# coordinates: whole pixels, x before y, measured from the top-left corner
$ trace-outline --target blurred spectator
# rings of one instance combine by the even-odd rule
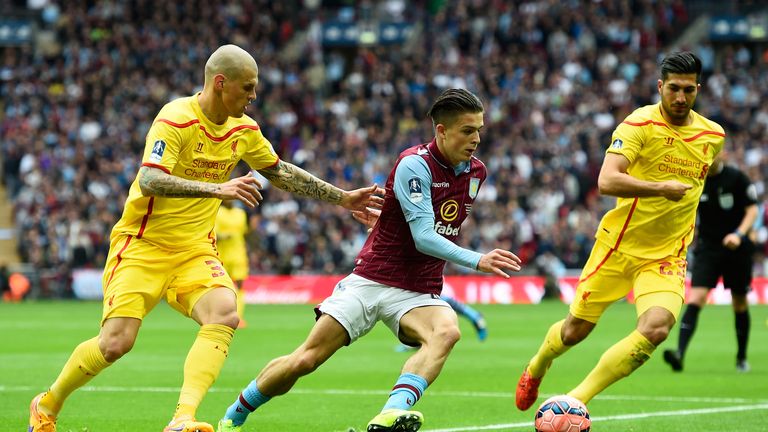
[[[0,284],[2,284],[2,300],[9,302],[18,302],[24,299],[31,287],[30,281],[26,276],[21,273],[15,272],[9,274],[6,266],[2,265],[0,268]]]
[[[0,298],[5,300],[11,296],[8,270],[6,264],[2,263],[0,266]]]
[[[429,102],[446,87],[464,86],[481,97],[488,111],[479,152],[491,171],[462,242],[475,250],[489,250],[500,241],[531,264],[546,250],[569,269],[582,266],[589,252],[598,220],[613,202],[596,194],[595,180],[616,119],[624,118],[633,107],[656,102],[656,61],[691,19],[682,1],[606,0],[602,2],[534,0],[523,2],[481,0],[365,2],[340,9],[320,9],[318,0],[268,1],[210,3],[199,0],[159,3],[150,9],[143,0],[120,1],[64,2],[40,10],[41,43],[34,47],[0,47],[0,144],[4,182],[13,201],[21,260],[50,271],[55,280],[65,280],[71,267],[102,266],[110,229],[117,219],[140,160],[144,137],[154,114],[168,99],[195,92],[200,68],[214,46],[230,41],[255,53],[261,67],[256,119],[281,156],[345,189],[384,180],[397,152],[433,136],[425,116]],[[348,273],[365,232],[344,211],[300,200],[268,187],[264,206],[250,213],[249,262],[252,273]],[[705,42],[700,48],[707,67],[698,109],[727,129],[735,160],[761,185],[768,171],[765,155],[768,138],[768,55],[743,45],[714,46]],[[341,20],[410,20],[417,34],[402,46],[323,47],[322,22]]]

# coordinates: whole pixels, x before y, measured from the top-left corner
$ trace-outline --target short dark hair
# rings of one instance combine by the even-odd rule
[[[434,127],[438,124],[450,125],[458,115],[466,113],[480,113],[484,111],[482,103],[478,97],[466,89],[459,89],[453,88],[444,91],[435,101],[429,110],[427,114],[432,120]]]
[[[696,55],[690,52],[685,51],[673,53],[667,56],[662,60],[660,69],[662,81],[666,81],[669,74],[696,74],[696,82],[700,84],[700,80],[702,68],[702,62]]]

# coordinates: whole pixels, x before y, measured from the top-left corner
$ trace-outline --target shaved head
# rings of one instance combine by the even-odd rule
[[[223,45],[213,52],[207,61],[205,67],[205,81],[206,85],[212,83],[212,79],[216,74],[221,74],[230,79],[237,79],[242,76],[244,72],[250,70],[258,72],[258,67],[256,62],[252,56],[246,51],[235,45]]]
[[[256,90],[258,86],[258,67],[256,61],[248,52],[237,46],[229,44],[220,47],[211,54],[206,63],[204,72],[205,78],[203,89],[198,98],[200,106],[207,118],[217,124],[224,124],[229,117],[241,118],[249,105],[257,98]]]

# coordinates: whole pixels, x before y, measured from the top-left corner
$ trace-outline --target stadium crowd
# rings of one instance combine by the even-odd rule
[[[657,60],[691,20],[682,1],[608,0],[599,2],[543,0],[520,2],[489,0],[359,2],[356,6],[320,10],[320,0],[229,2],[194,1],[150,3],[145,0],[121,1],[74,1],[49,3],[37,11],[41,36],[35,46],[3,47],[0,62],[0,134],[4,183],[14,204],[20,259],[65,278],[74,267],[102,267],[108,249],[110,229],[120,216],[128,188],[140,166],[145,134],[159,108],[170,99],[200,91],[200,68],[214,46],[236,43],[253,53],[260,66],[259,99],[248,109],[281,157],[348,190],[376,181],[382,186],[399,152],[432,136],[431,125],[425,116],[429,102],[446,87],[465,87],[482,97],[487,115],[478,156],[488,165],[489,175],[470,219],[463,229],[462,242],[476,250],[490,250],[498,244],[517,253],[529,267],[555,274],[584,265],[599,218],[614,202],[596,193],[596,179],[613,127],[636,107],[656,102]],[[367,232],[341,208],[304,201],[267,186],[264,203],[250,214],[249,252],[251,273],[348,273]],[[763,199],[768,166],[764,156],[768,139],[768,56],[753,47],[738,44],[716,45],[705,43],[690,47],[704,62],[703,84],[696,110],[726,127],[730,160],[749,173]],[[402,46],[323,47],[321,31],[323,20],[368,17],[392,21],[407,19],[416,33]]]

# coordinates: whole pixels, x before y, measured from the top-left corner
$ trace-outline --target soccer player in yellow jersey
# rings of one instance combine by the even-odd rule
[[[242,291],[242,284],[249,272],[248,257],[245,239],[248,229],[248,215],[242,208],[235,206],[233,201],[223,201],[216,216],[215,229],[218,253],[224,267],[234,283],[237,290],[237,308],[239,320],[238,328],[243,328],[247,325],[244,316],[244,301]]]
[[[100,334],[76,347],[57,378],[47,391],[35,397],[30,404],[29,432],[55,432],[56,418],[68,396],[133,348],[143,318],[164,298],[174,308],[201,325],[184,365],[182,386],[176,410],[166,432],[214,432],[211,424],[195,421],[195,413],[203,397],[218,375],[225,359],[238,320],[235,291],[232,281],[217,256],[214,222],[221,201],[238,200],[253,208],[262,200],[259,182],[250,174],[228,180],[233,169],[241,158],[277,187],[300,196],[318,199],[354,210],[365,210],[367,206],[381,207],[383,189],[376,186],[350,191],[341,190],[278,158],[256,122],[245,114],[246,107],[256,98],[258,67],[252,56],[238,46],[226,45],[217,49],[205,63],[203,92],[171,101],[162,108],[148,132],[141,168],[130,189],[122,217],[112,229],[110,250],[103,275],[104,303]]]
[[[682,52],[669,55],[661,62],[659,84],[660,103],[639,108],[631,114],[615,129],[598,178],[600,193],[618,197],[616,206],[603,217],[596,234],[596,242],[579,280],[575,299],[566,318],[551,326],[541,346],[525,368],[516,389],[516,406],[524,411],[536,402],[540,383],[553,360],[587,337],[607,307],[633,290],[637,315],[636,330],[605,351],[595,367],[581,383],[567,394],[586,403],[611,384],[629,375],[649,358],[658,345],[666,339],[677,318],[684,300],[684,284],[686,272],[686,250],[692,239],[697,207],[709,167],[723,146],[725,135],[722,127],[692,110],[700,86],[701,62],[693,53]]]

